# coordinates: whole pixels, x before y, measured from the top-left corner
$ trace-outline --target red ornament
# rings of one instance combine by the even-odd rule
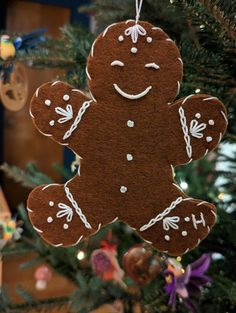
[[[35,286],[37,290],[42,290],[46,289],[48,281],[52,278],[52,274],[51,270],[48,266],[44,265],[41,265],[36,269],[35,274],[34,276],[36,281],[36,285]]]
[[[125,270],[130,277],[137,283],[141,285],[145,285],[149,283],[161,272],[162,268],[161,264],[157,257],[152,255],[152,251],[144,245],[140,244],[132,247],[124,254],[123,259],[123,263]]]

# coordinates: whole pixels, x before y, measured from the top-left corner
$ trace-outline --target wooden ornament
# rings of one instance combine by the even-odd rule
[[[8,110],[14,111],[18,111],[23,108],[27,101],[28,97],[28,79],[25,67],[23,64],[17,63],[18,64],[14,64],[14,69],[10,76],[9,82],[5,83],[1,79],[0,82],[0,97],[3,104]]]

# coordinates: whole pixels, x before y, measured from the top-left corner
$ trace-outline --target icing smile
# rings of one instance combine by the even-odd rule
[[[117,92],[122,96],[126,98],[131,100],[135,100],[143,97],[152,89],[152,86],[147,87],[145,90],[138,94],[129,94],[123,91],[117,84],[113,84],[114,87]]]

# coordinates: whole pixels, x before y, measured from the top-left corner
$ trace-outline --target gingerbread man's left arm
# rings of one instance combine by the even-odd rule
[[[202,158],[210,151],[216,148],[223,136],[227,126],[227,114],[224,105],[215,97],[207,95],[191,95],[181,99],[169,106],[168,123],[169,131],[171,134],[169,142],[172,147],[169,147],[168,160],[174,166],[190,162]]]

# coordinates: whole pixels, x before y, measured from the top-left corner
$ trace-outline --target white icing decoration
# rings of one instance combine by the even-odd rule
[[[179,94],[180,90],[180,83],[181,82],[177,81],[177,96]]]
[[[73,217],[73,212],[72,208],[67,205],[63,203],[59,203],[58,206],[61,209],[56,215],[57,218],[61,218],[66,217],[67,222],[71,222],[71,221]]]
[[[51,120],[49,123],[50,126],[54,126],[55,122],[54,120]]]
[[[80,122],[82,118],[82,117],[90,105],[92,101],[92,100],[88,101],[85,101],[78,112],[78,113],[73,123],[68,131],[67,130],[64,136],[63,135],[63,140],[64,140],[70,137],[77,127]]]
[[[207,138],[206,136],[206,141],[209,142],[210,142],[214,139],[210,136],[208,136]]]
[[[124,65],[124,63],[118,60],[114,60],[111,64],[111,66],[119,66],[123,67]]]
[[[192,215],[192,219],[193,225],[196,230],[198,229],[197,225],[200,224],[202,224],[204,228],[206,225],[206,224],[203,213],[201,211],[200,213],[200,220],[197,220],[195,215],[193,213]]]
[[[131,50],[132,53],[135,54],[137,53],[138,49],[136,47],[132,47]]]
[[[189,98],[193,96],[193,94],[188,96],[183,100],[182,104],[184,104]]]
[[[152,41],[152,37],[147,37],[146,41],[147,39],[147,43],[151,43]]]
[[[182,231],[182,236],[185,237],[187,236],[187,231]]]
[[[202,100],[204,101],[215,100],[219,100],[218,99],[217,97],[209,97],[204,99]]]
[[[163,220],[163,228],[166,232],[167,231],[171,228],[174,229],[179,229],[179,226],[177,224],[180,220],[181,219],[177,216],[172,216],[174,217],[165,217]]]
[[[62,82],[60,81],[56,81],[52,83],[51,86],[55,86],[57,84]]]
[[[54,206],[54,202],[53,201],[49,201],[49,206],[52,206],[50,207]]]
[[[48,224],[49,223],[52,223],[53,221],[53,219],[50,215],[47,219]]]
[[[209,125],[213,126],[214,124],[214,120],[209,120],[208,123]]]
[[[174,42],[173,41],[173,40],[169,38],[167,38],[166,41]]]
[[[221,113],[227,124],[228,124],[228,121],[226,116],[224,112],[222,110]]]
[[[86,228],[91,229],[92,229],[92,227],[88,221],[87,221],[86,217],[83,213],[81,209],[78,205],[76,201],[74,200],[73,196],[68,187],[65,186],[65,192],[68,199],[74,208],[77,214],[80,218],[81,220],[84,224]]]
[[[195,119],[190,122],[190,127],[189,131],[192,136],[199,139],[203,137],[203,133],[202,132],[206,127],[207,125],[204,123],[200,123],[196,120]]]
[[[66,93],[63,97],[64,102],[65,101],[68,101],[70,98],[71,97],[67,94]]]
[[[91,80],[91,77],[88,71],[87,65],[86,67],[86,74],[89,80]]]
[[[71,105],[69,103],[66,107],[66,109],[60,108],[62,107],[57,107],[55,108],[55,112],[60,115],[63,116],[62,118],[58,119],[58,122],[61,123],[61,124],[66,122],[72,119],[73,117],[73,109]]]
[[[133,159],[133,155],[131,154],[127,154],[126,156],[128,161],[132,161]]]
[[[159,214],[154,218],[151,219],[147,224],[143,225],[140,229],[140,231],[144,231],[156,224],[157,222],[161,220],[173,210],[175,209],[177,205],[181,203],[183,200],[183,198],[181,197],[179,197],[171,203],[169,207],[166,208],[163,212]]]
[[[124,38],[121,34],[118,38],[119,43],[120,42],[123,42],[124,40]]]
[[[144,91],[138,94],[132,95],[127,93],[122,90],[121,89],[117,84],[113,84],[113,85],[115,89],[119,94],[125,98],[132,100],[134,100],[144,97],[152,88],[152,86],[147,87]]]
[[[180,122],[181,124],[184,136],[184,138],[186,145],[186,151],[189,158],[191,158],[192,154],[192,149],[191,142],[188,130],[185,114],[183,107],[181,106],[179,109]]]
[[[170,236],[169,235],[165,235],[165,237],[164,237],[166,241],[169,241],[170,240]]]
[[[39,91],[40,87],[38,87],[35,93],[35,96],[38,97],[39,93]]]
[[[190,220],[190,218],[188,217],[186,217],[184,218],[185,222],[189,222]]]
[[[110,25],[109,25],[105,30],[103,33],[102,37],[106,37],[105,36],[110,28],[116,25],[118,23],[114,23]]]
[[[69,228],[69,225],[65,223],[63,226],[63,230],[64,228],[65,230]]]
[[[178,59],[183,66],[183,62],[181,58],[179,57]]]
[[[137,24],[134,25],[126,29],[124,33],[125,33],[126,36],[131,36],[131,39],[133,43],[137,43],[139,34],[141,36],[145,36],[146,34],[146,30],[141,25]]]
[[[121,194],[122,193],[126,193],[127,191],[127,187],[125,186],[121,186],[120,189]]]
[[[149,63],[145,64],[145,67],[148,68],[153,68],[157,70],[160,69],[160,66],[157,64],[153,62],[154,63]]]
[[[199,119],[200,117],[201,119],[201,114],[200,113],[196,113],[195,116],[195,117]]]
[[[134,121],[130,120],[127,121],[127,125],[129,128],[133,128],[134,126]]]
[[[51,100],[47,99],[46,99],[44,103],[45,103],[46,106],[50,106],[51,104]],[[36,96],[37,96],[37,95],[36,94]]]

